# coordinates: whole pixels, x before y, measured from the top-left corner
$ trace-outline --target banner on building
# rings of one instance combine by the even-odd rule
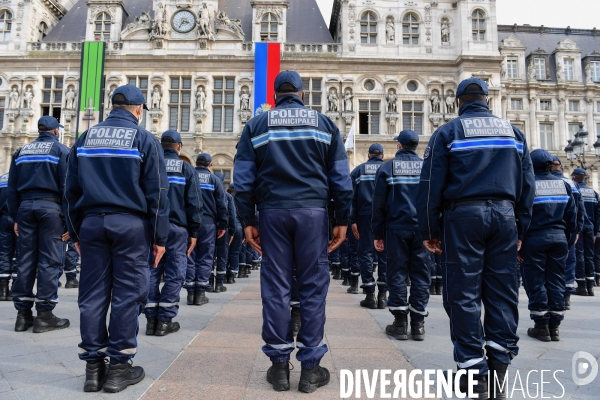
[[[280,66],[281,52],[280,43],[262,42],[255,44],[255,66],[254,89],[254,116],[258,115],[270,109],[275,106],[274,97],[274,82],[276,77],[280,71]]]
[[[105,43],[102,41],[95,41],[91,42],[83,42],[82,47],[80,67],[79,106],[77,120],[77,136],[81,135],[86,130],[97,123],[101,122],[102,114],[103,92],[105,53]]]

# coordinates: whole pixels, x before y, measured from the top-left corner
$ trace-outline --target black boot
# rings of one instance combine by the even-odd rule
[[[225,292],[227,291],[227,287],[224,286],[223,282],[217,282],[216,285],[214,292],[216,293]]]
[[[334,272],[333,279],[336,280],[342,279],[341,273],[341,269],[338,265],[336,268],[335,266]]]
[[[342,271],[343,280],[342,285],[343,286],[349,286],[350,284],[348,277],[349,273],[349,271]]]
[[[13,299],[13,297],[12,288],[10,288],[6,298],[6,301],[12,301]]]
[[[136,384],[142,381],[145,377],[145,373],[142,367],[130,365],[129,363],[124,363],[120,364],[110,364],[106,381],[104,385],[104,392],[117,393],[127,388],[128,386]]]
[[[195,293],[195,298],[194,305],[200,306],[209,302],[209,300],[206,296],[205,291],[199,291]]]
[[[78,288],[79,286],[79,281],[75,278],[72,280],[67,280],[66,285],[65,283],[65,288]]]
[[[157,322],[155,335],[158,336],[164,336],[170,333],[172,333],[176,332],[180,330],[180,324],[177,322],[173,322],[159,321]]]
[[[194,305],[195,303],[195,296],[196,292],[194,291],[188,291],[187,298],[187,304],[190,305]]]
[[[596,286],[600,286],[600,274],[597,273],[595,277]]]
[[[443,282],[439,280],[437,280],[436,283],[436,295],[443,295]]]
[[[554,326],[550,325],[549,328],[549,333],[552,341],[560,341],[559,331],[559,327],[558,325]]]
[[[418,341],[423,341],[425,336],[424,321],[412,321],[411,319],[411,335],[413,340]]]
[[[33,315],[31,310],[23,310],[18,312],[15,325],[15,332],[22,332],[26,331],[33,325],[34,321]]]
[[[378,292],[377,299],[377,308],[380,309],[385,309],[387,306],[387,291],[383,290],[379,290]]]
[[[575,295],[583,296],[587,296],[588,295],[587,286],[586,288],[585,282],[579,281],[577,281],[577,288],[575,292]]]
[[[101,391],[106,380],[108,372],[108,367],[103,360],[95,363],[89,362],[86,363],[86,376],[84,386],[84,392],[96,392]]]
[[[347,290],[348,293],[353,294],[357,294],[359,293],[358,288],[358,276],[351,276],[350,279],[350,286]]]
[[[565,294],[564,298],[565,302],[565,308],[566,310],[570,310],[570,296],[569,294]]]
[[[33,327],[33,333],[42,333],[62,329],[69,327],[70,323],[68,319],[61,319],[54,315],[52,311],[38,311],[37,316],[34,322]]]
[[[360,302],[360,306],[363,307],[371,309],[377,309],[377,302],[375,297],[375,293],[374,292],[372,293],[367,293],[365,299]]]
[[[146,333],[145,334],[150,336],[155,335],[157,323],[157,318],[147,318],[146,331]]]
[[[317,388],[328,384],[330,380],[330,374],[328,370],[323,367],[318,366],[312,369],[302,369],[299,385],[298,387],[299,391],[306,393],[311,393],[317,390]]]
[[[432,280],[430,286],[429,291],[430,295],[436,295],[436,293],[435,280]]]
[[[588,280],[587,283],[587,290],[588,296],[594,296],[594,285],[595,281],[593,280]]]
[[[394,321],[392,325],[386,326],[386,334],[393,337],[398,340],[408,340],[408,318],[407,314],[397,314]]]
[[[272,386],[275,391],[286,391],[290,389],[289,374],[290,376],[289,363],[288,361],[280,363],[272,363],[272,366],[268,369],[267,374],[267,380]]]
[[[0,282],[0,301],[7,301],[7,298],[9,293],[8,282]]]
[[[238,279],[243,278],[243,270],[244,266],[241,264],[240,263],[237,277]]]
[[[534,328],[529,328],[527,332],[528,336],[532,337],[544,342],[548,342],[551,341],[551,338],[547,322],[535,322]]]
[[[488,396],[488,376],[476,376],[477,384],[473,388],[473,394],[479,396],[476,398],[486,400],[491,400]],[[461,392],[468,393],[469,386],[468,383],[468,374],[463,374],[465,375],[461,375],[459,384]]]
[[[247,264],[244,268],[243,277],[244,278],[249,278],[249,268]]]
[[[501,363],[493,358],[488,358],[487,363],[488,363],[490,384],[490,391],[489,395],[491,400],[506,400],[506,393],[508,385],[508,380],[505,384],[505,380],[508,364]]]
[[[235,274],[228,274],[227,279],[227,284],[234,284],[236,283],[235,278]]]
[[[291,310],[292,321],[293,331],[293,335],[296,336],[299,331],[301,327],[301,315],[300,308],[298,307],[292,307]]]

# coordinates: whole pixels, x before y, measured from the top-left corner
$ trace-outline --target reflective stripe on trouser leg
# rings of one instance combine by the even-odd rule
[[[292,323],[289,307],[292,277],[293,273],[291,266],[295,264],[299,299],[302,311],[302,325],[296,340],[306,347],[299,347],[297,358],[301,363],[303,368],[314,368],[320,361],[328,348],[323,343],[325,316],[325,299],[330,280],[328,269],[327,249],[328,235],[328,217],[325,209],[267,209],[262,211],[259,222],[261,234],[261,243],[264,253],[260,277],[261,281],[261,295],[263,302],[263,340],[267,343],[262,350],[275,362],[283,362],[290,358],[291,348],[277,349],[272,346],[293,344]]]
[[[80,278],[79,299],[82,341],[80,347],[87,351],[79,355],[81,359],[93,362],[103,358],[99,350],[108,347],[105,354],[114,362],[123,363],[135,356],[137,345],[138,317],[145,303],[148,292],[149,270],[150,230],[149,222],[136,216],[127,214],[95,215],[86,217],[83,222],[79,234],[82,252],[82,261]],[[106,316],[110,304],[111,310],[109,328],[107,333]]]
[[[374,248],[374,243],[371,225],[371,217],[358,215],[357,224],[360,235],[358,242],[358,260],[360,269],[360,273],[362,281],[362,286],[366,293],[373,293],[375,290],[375,280],[373,274],[373,264],[376,251]]]
[[[199,230],[197,238],[195,268],[196,283],[195,288],[196,291],[204,291],[211,286],[208,283],[213,267],[213,257],[215,249],[216,235],[216,225],[207,223],[202,225],[201,229]]]

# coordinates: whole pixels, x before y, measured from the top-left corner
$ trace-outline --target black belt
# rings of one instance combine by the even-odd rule
[[[59,203],[61,202],[61,200],[60,198],[50,197],[48,198],[42,198],[26,199],[23,201],[27,200],[36,201],[49,201]]]
[[[460,206],[469,205],[475,205],[488,206],[495,205],[501,207],[514,207],[514,203],[512,201],[504,200],[500,201],[484,200],[474,200],[470,201],[459,201],[453,202],[446,206],[444,210],[452,210]]]

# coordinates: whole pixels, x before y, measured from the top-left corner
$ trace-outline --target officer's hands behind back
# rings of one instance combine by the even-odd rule
[[[441,244],[437,238],[436,239],[426,240],[423,243],[425,248],[430,252],[436,254],[442,254],[442,249]]]
[[[262,250],[260,244],[260,240],[259,233],[258,229],[254,226],[245,226],[244,231],[247,243],[254,249],[262,255]]]
[[[329,241],[328,252],[329,253],[330,253],[338,248],[346,239],[347,230],[347,226],[343,225],[345,226],[335,226],[332,233],[333,237],[331,241]]]

